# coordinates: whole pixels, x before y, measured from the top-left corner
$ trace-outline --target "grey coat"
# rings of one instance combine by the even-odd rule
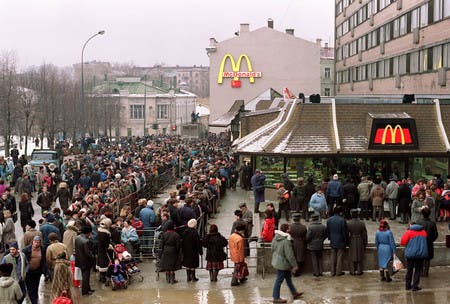
[[[323,243],[327,236],[326,230],[326,226],[321,223],[322,222],[317,221],[313,221],[309,226],[306,236],[307,245],[307,249],[310,250],[322,250],[323,248]]]
[[[302,224],[299,222],[295,222],[291,224],[290,233],[291,237],[293,240],[293,244],[294,254],[297,261],[298,262],[304,262],[306,258],[306,238],[307,230],[306,226]]]
[[[359,262],[363,260],[364,256],[364,251],[368,241],[367,230],[364,222],[363,222],[358,219],[353,219],[347,222],[347,226],[349,234],[349,260],[353,262]]]

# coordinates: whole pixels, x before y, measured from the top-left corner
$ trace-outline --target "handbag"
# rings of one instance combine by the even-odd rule
[[[393,274],[397,273],[399,270],[404,269],[404,265],[400,259],[399,259],[397,255],[394,254],[393,257]]]

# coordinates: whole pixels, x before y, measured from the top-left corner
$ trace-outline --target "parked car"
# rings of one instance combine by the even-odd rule
[[[49,165],[53,163],[56,167],[58,171],[59,170],[62,163],[62,160],[63,156],[60,152],[56,150],[46,149],[34,149],[31,155],[30,165],[36,170],[45,163]]]

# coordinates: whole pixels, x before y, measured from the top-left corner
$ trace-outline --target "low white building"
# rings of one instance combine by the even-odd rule
[[[114,111],[118,113],[119,122],[114,122],[114,134],[111,136],[142,136],[148,134],[179,134],[180,126],[191,123],[191,114],[196,110],[197,97],[196,95],[186,91],[178,89],[170,89],[155,86],[153,82],[149,81],[145,82],[138,77],[124,77],[118,78],[114,81],[109,81],[94,88],[93,93],[91,97],[109,101],[110,108],[114,107]]]

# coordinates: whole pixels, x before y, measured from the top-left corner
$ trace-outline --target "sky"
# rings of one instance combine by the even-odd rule
[[[234,33],[239,30],[239,23],[249,23],[251,31],[266,26],[268,18],[274,19],[274,29],[284,32],[286,28],[293,28],[296,36],[312,41],[319,38],[333,46],[334,8],[334,0],[0,0],[0,52],[14,51],[18,59],[19,69],[44,63],[51,63],[61,67],[68,66],[81,61],[82,46],[89,37],[101,30],[107,31],[103,36],[97,36],[88,43],[84,52],[84,61],[107,61],[113,63],[129,63],[140,66],[152,66],[156,64],[188,66],[208,66],[209,62],[205,49],[209,44],[209,38],[214,37],[219,42],[234,37]]]

